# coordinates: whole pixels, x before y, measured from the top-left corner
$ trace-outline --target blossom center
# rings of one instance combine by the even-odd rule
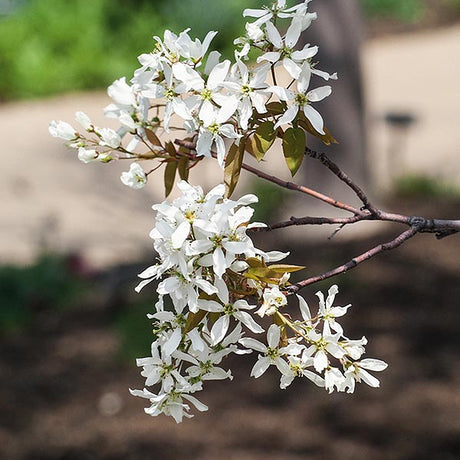
[[[247,96],[253,91],[251,87],[248,85],[243,85],[241,88],[241,93],[242,91],[243,95]]]
[[[217,123],[212,123],[212,124],[208,126],[208,131],[212,133],[214,135],[218,135],[220,132],[220,125]]]
[[[300,106],[304,106],[304,105],[308,104],[308,100],[306,95],[302,93],[300,93],[296,95],[295,99],[295,103]]]
[[[178,95],[174,90],[173,88],[167,88],[165,92],[165,97],[169,100],[175,99],[174,98]]]
[[[208,88],[206,88],[202,90],[200,94],[201,98],[206,101],[211,101],[212,99],[212,91]]]

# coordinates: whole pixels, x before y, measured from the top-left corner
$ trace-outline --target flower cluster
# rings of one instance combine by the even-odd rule
[[[297,126],[296,120],[305,119],[318,136],[325,135],[323,118],[312,105],[331,95],[331,86],[310,89],[311,75],[316,75],[326,80],[337,77],[317,69],[313,60],[319,47],[307,45],[299,50],[295,48],[302,32],[309,27],[316,14],[308,11],[308,0],[288,9],[284,0],[279,0],[267,8],[245,10],[243,15],[255,20],[246,24],[246,35],[236,40],[235,61],[221,60],[220,52],[208,51],[212,40],[218,32],[209,32],[202,42],[191,38],[188,29],[177,35],[167,30],[162,38],[154,37],[156,43],[153,51],[139,56],[140,67],[129,82],[122,78],[114,82],[107,90],[113,102],[105,108],[105,116],[118,120],[121,126],[117,130],[95,127],[84,113],[78,112],[76,117],[86,133],[79,133],[66,122],[51,122],[50,134],[68,141],[69,146],[78,150],[78,158],[85,163],[93,161],[110,161],[114,159],[133,159],[137,164],[122,176],[123,183],[136,189],[145,185],[148,173],[140,172],[139,160],[170,158],[170,153],[153,133],[172,129],[184,131],[186,138],[193,140],[197,157],[210,157],[214,151],[219,163],[223,168],[227,151],[225,141],[237,144],[245,142],[263,121],[272,121],[275,135],[279,127],[287,125]],[[275,69],[281,65],[292,79],[287,90],[277,84]],[[251,51],[258,54],[257,65],[250,69],[245,63]],[[282,103],[275,112],[270,109],[270,100]],[[138,151],[143,147],[148,147],[147,155]],[[287,30],[284,35],[280,29]]]
[[[294,378],[304,376],[330,391],[353,391],[355,381],[364,381],[372,386],[378,386],[378,381],[365,370],[381,370],[387,365],[377,360],[359,360],[364,352],[365,338],[355,341],[345,338],[341,327],[334,319],[345,314],[348,307],[332,307],[337,288],[332,286],[326,301],[319,292],[320,302],[318,315],[312,319],[305,300],[299,297],[300,312],[303,320],[293,322],[280,311],[288,302],[282,287],[288,283],[289,271],[295,271],[294,266],[267,263],[279,261],[288,254],[274,251],[268,253],[255,248],[246,231],[263,224],[249,223],[254,210],[247,205],[257,202],[255,195],[246,195],[236,201],[224,198],[225,186],[219,185],[205,195],[200,187],[194,187],[183,181],[178,184],[182,194],[176,200],[153,206],[157,213],[155,227],[150,234],[159,257],[158,262],[139,275],[143,280],[137,287],[137,292],[154,280],[161,280],[157,287],[158,300],[155,313],[148,316],[153,321],[155,339],[151,347],[151,356],[137,360],[148,387],[158,385],[158,392],[133,390],[131,394],[149,399],[151,406],[145,410],[149,415],[168,414],[178,422],[184,417],[191,417],[189,402],[200,411],[207,409],[193,394],[201,390],[205,381],[232,378],[231,372],[221,367],[222,359],[232,353],[242,354],[256,351],[260,353],[251,375],[259,378],[270,365],[275,365],[281,373],[281,388],[286,388]],[[267,345],[251,337],[243,337],[247,329],[256,335],[266,331],[253,316],[270,317],[274,322],[267,331]],[[334,358],[341,363],[341,370],[331,365]]]
[[[239,353],[237,342],[243,335],[243,326],[255,333],[261,333],[265,330],[254,320],[250,313],[258,304],[251,305],[243,298],[255,283],[241,275],[249,266],[246,260],[277,261],[287,255],[279,252],[267,253],[255,248],[245,231],[264,224],[249,223],[254,210],[247,205],[258,201],[254,195],[246,195],[236,201],[224,199],[225,187],[220,184],[205,195],[200,187],[194,187],[182,180],[178,186],[183,194],[171,203],[165,202],[152,207],[157,212],[155,228],[150,232],[160,261],[139,275],[143,279],[137,287],[137,292],[154,280],[162,278],[157,288],[159,299],[156,305],[156,312],[149,317],[154,320],[154,331],[156,338],[152,345],[152,357],[138,360],[138,365],[142,366],[147,386],[161,384],[160,392],[156,395],[145,389],[142,393],[134,390],[133,394],[149,398],[153,406],[146,411],[153,415],[165,413],[180,421],[184,415],[188,416],[189,407],[183,400],[187,400],[200,410],[204,408],[191,394],[202,389],[203,381],[230,378],[232,374],[218,366],[228,353]],[[227,287],[231,282],[233,289]]]
[[[203,41],[191,38],[188,29],[177,35],[167,30],[162,38],[156,37],[153,51],[139,56],[140,67],[129,82],[124,78],[115,81],[107,91],[113,102],[105,108],[105,115],[119,122],[119,129],[99,128],[82,112],[77,112],[76,119],[83,129],[81,133],[64,121],[51,121],[50,134],[66,141],[69,147],[78,150],[78,158],[84,163],[122,159],[131,161],[129,170],[121,174],[121,182],[138,190],[146,185],[149,174],[161,166],[165,166],[165,189],[168,196],[178,173],[181,195],[173,201],[155,205],[156,225],[150,234],[159,260],[141,273],[137,292],[155,280],[158,300],[151,316],[154,336],[150,356],[136,360],[147,388],[130,392],[151,402],[146,412],[153,416],[166,413],[179,422],[192,415],[191,410],[204,411],[208,408],[195,397],[207,380],[232,379],[231,371],[221,366],[224,358],[230,354],[258,353],[251,375],[258,378],[273,365],[281,374],[280,388],[287,388],[296,377],[305,377],[328,391],[354,391],[356,382],[364,382],[375,388],[380,382],[368,371],[381,371],[387,367],[383,361],[363,358],[367,339],[350,340],[337,320],[350,308],[333,306],[338,289],[332,285],[326,298],[318,291],[319,309],[313,317],[305,300],[298,296],[299,320],[287,312],[290,274],[305,267],[277,263],[289,255],[278,251],[265,252],[255,247],[247,232],[265,224],[250,223],[257,196],[246,195],[235,201],[230,199],[239,178],[245,152],[261,160],[277,138],[281,140],[287,165],[294,176],[305,156],[305,131],[318,137],[327,144],[335,141],[326,128],[322,117],[312,105],[331,95],[332,88],[327,85],[311,88],[312,77],[327,80],[338,78],[318,69],[314,60],[319,48],[309,44],[297,50],[299,38],[317,16],[308,9],[310,0],[289,7],[286,0],[276,0],[268,7],[244,10],[243,15],[249,18],[244,36],[235,40],[235,61],[221,60],[220,53],[208,50],[216,32],[209,32]],[[206,194],[200,187],[187,183],[189,170],[205,157],[214,157],[225,170],[225,185],[218,185]],[[290,82],[285,88],[277,84],[279,69],[290,77]],[[171,130],[184,132],[174,141],[160,138]],[[160,164],[146,172],[141,163],[154,159]],[[247,65],[250,57],[256,61],[254,68]],[[253,337],[264,334],[266,343]]]
[[[319,308],[316,316],[312,317],[305,299],[298,297],[301,320],[293,321],[277,312],[278,324],[272,324],[269,328],[267,334],[268,346],[252,338],[243,338],[238,342],[245,347],[260,352],[259,357],[252,370],[251,375],[258,378],[267,370],[270,365],[275,365],[281,374],[280,388],[284,389],[288,387],[296,377],[306,377],[319,386],[323,387],[331,393],[335,390],[340,391],[354,392],[356,382],[364,382],[373,387],[379,387],[379,381],[367,371],[383,371],[388,365],[381,360],[367,358],[361,360],[367,341],[365,336],[358,340],[347,339],[343,334],[343,328],[335,319],[345,315],[350,305],[339,307],[333,305],[338,289],[335,284],[329,290],[326,301],[322,292],[316,292],[319,299]],[[288,332],[293,333],[292,337],[288,339]]]

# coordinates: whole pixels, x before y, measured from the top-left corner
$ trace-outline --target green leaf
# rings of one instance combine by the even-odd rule
[[[290,128],[284,133],[283,144],[283,150],[286,162],[287,165],[291,172],[292,176],[294,176],[300,167],[304,158],[306,146],[306,138],[304,130],[301,128]]]
[[[338,142],[331,134],[325,126],[323,129],[326,134],[321,134],[316,131],[313,127],[308,119],[306,118],[304,113],[300,110],[298,118],[298,123],[304,130],[318,138],[322,141],[325,145],[338,144]]]
[[[270,269],[269,267],[260,267],[256,268],[250,268],[242,274],[247,278],[253,279],[255,280],[259,280],[270,283],[273,283],[274,280],[278,280],[282,277],[284,273],[279,273]]]
[[[165,197],[168,197],[172,190],[174,183],[178,164],[177,161],[173,160],[174,161],[168,161],[164,172]]]
[[[230,148],[226,158],[224,172],[224,180],[226,188],[225,196],[228,198],[231,196],[237,184],[239,179],[244,156],[244,142],[240,142],[240,145],[238,146],[234,143]]]
[[[274,123],[271,121],[267,121],[260,124],[253,135],[251,135],[246,143],[246,148],[250,154],[254,156],[258,161],[262,160],[266,152],[269,150],[276,138],[276,131],[274,128]]]
[[[278,273],[284,274],[285,273],[290,273],[302,270],[306,268],[305,266],[300,266],[284,264],[274,264],[268,266],[269,269]]]
[[[255,257],[249,257],[251,258],[247,258],[245,261],[250,267],[255,268],[260,267],[264,267],[266,266],[264,262],[260,259]]]

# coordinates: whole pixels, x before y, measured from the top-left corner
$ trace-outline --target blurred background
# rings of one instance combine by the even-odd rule
[[[230,58],[233,39],[245,29],[240,10],[261,5],[261,1],[184,0],[0,0],[0,133],[2,137],[0,251],[0,458],[49,460],[122,459],[274,460],[327,459],[419,459],[448,460],[460,458],[460,308],[460,238],[454,235],[438,242],[430,235],[419,236],[394,253],[383,255],[335,281],[340,285],[339,304],[353,303],[345,328],[351,338],[369,337],[368,354],[389,362],[380,390],[359,387],[354,395],[328,395],[303,381],[281,392],[275,371],[256,381],[248,377],[255,357],[229,358],[228,365],[236,376],[232,382],[211,382],[201,396],[211,410],[179,425],[166,418],[153,419],[143,414],[144,402],[128,395],[128,388],[143,387],[134,359],[149,354],[150,326],[145,314],[154,308],[153,287],[139,295],[133,293],[137,274],[155,258],[147,235],[153,225],[152,204],[164,199],[160,176],[141,192],[123,187],[118,177],[127,165],[84,165],[47,133],[50,119],[72,121],[76,110],[84,110],[98,125],[108,126],[101,109],[110,102],[104,90],[116,77],[131,76],[137,65],[136,56],[153,48],[152,36],[191,27],[193,36],[203,37],[210,28],[220,31],[213,45]],[[310,8],[320,16],[302,40],[320,45],[321,69],[340,72],[331,98],[319,109],[340,145],[325,148],[328,154],[365,185],[379,205],[394,212],[453,219],[460,217],[460,59],[460,0],[314,0]],[[258,246],[294,250],[289,262],[308,266],[308,274],[320,273],[398,234],[398,228],[370,224],[342,231],[329,241],[332,228],[310,233],[309,229],[257,236]],[[273,223],[294,214],[326,214],[331,211],[301,202],[261,182],[246,177],[236,194],[249,188],[265,198],[256,209],[258,219]],[[344,191],[307,160],[299,180],[341,197]],[[278,163],[274,152],[263,167],[288,178],[287,168]],[[201,171],[200,182],[214,184],[216,169]],[[313,306],[316,289],[328,289],[328,282],[303,293]]]

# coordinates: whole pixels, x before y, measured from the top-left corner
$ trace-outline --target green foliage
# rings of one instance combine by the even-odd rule
[[[149,313],[151,314],[155,312],[154,305],[157,299],[142,298],[129,305],[119,312],[113,324],[114,329],[120,338],[121,343],[120,354],[120,358],[130,362],[136,358],[149,355],[151,342],[153,341],[153,334],[151,322],[145,317]]]
[[[267,223],[272,223],[277,221],[280,212],[288,201],[289,192],[286,190],[268,182],[261,180],[255,180],[251,187],[252,192],[259,197],[259,202],[253,206],[255,211],[252,221],[255,221]]]
[[[394,18],[406,22],[414,22],[421,18],[425,7],[423,0],[361,0],[365,12],[369,17]]]
[[[441,181],[431,177],[420,175],[406,175],[397,180],[394,188],[396,195],[405,197],[428,198],[460,199],[460,189],[452,184]]]
[[[58,311],[69,307],[84,292],[86,287],[82,279],[72,272],[69,266],[68,259],[63,256],[53,255],[43,255],[32,265],[24,267],[6,265],[0,267],[0,335],[17,332],[31,325],[39,313]]]
[[[240,14],[240,8],[248,2],[241,1],[229,2],[214,0],[212,9],[206,0],[190,0],[186,2],[179,0],[31,0],[11,16],[0,18],[0,99],[35,97],[67,91],[105,87],[117,78],[124,76],[130,77],[138,65],[136,56],[153,48],[152,35],[162,36],[166,27],[178,32],[187,27],[192,27],[192,36],[203,38],[210,27],[221,32],[212,44],[231,54],[231,44],[243,24]]]
[[[451,13],[457,16],[460,16],[460,0],[443,0],[443,3],[450,9]]]

